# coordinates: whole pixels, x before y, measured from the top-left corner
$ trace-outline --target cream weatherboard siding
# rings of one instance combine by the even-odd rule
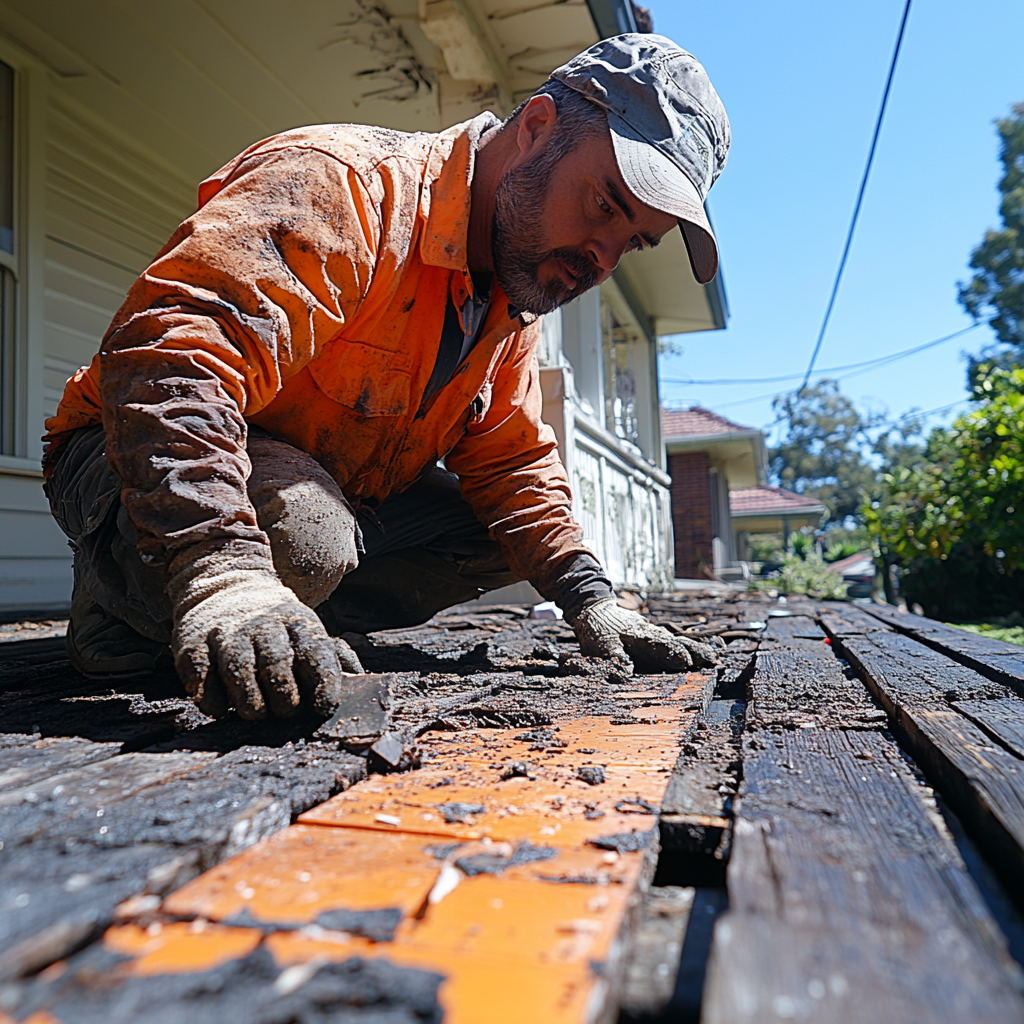
[[[53,414],[68,377],[91,360],[110,321],[130,285],[181,220],[194,208],[194,189],[136,151],[54,89],[49,91],[42,125],[45,187],[42,223],[33,225],[42,254],[42,315],[30,337],[41,354],[41,409],[32,426],[41,433],[42,419]],[[59,608],[70,600],[71,554],[65,538],[51,518],[41,488],[41,479],[19,466],[17,475],[0,470],[0,611]]]

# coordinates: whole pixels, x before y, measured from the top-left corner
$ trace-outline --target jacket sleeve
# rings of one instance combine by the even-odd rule
[[[352,316],[369,287],[381,231],[374,205],[352,171],[333,157],[311,149],[292,149],[257,155],[240,163],[194,216],[184,223],[134,286],[102,343],[100,355],[100,394],[108,460],[123,483],[122,503],[138,530],[140,555],[147,561],[167,566],[178,552],[201,542],[247,541],[267,545],[247,495],[246,415],[253,415],[272,400],[286,379],[307,364]]]
[[[479,420],[471,422],[466,433],[446,459],[446,466],[460,477],[462,492],[481,521],[501,544],[512,570],[535,585],[541,593],[566,607],[565,580],[585,563],[592,567],[591,576],[598,578],[601,596],[611,596],[611,586],[593,555],[583,543],[582,531],[572,514],[570,488],[565,469],[559,457],[553,429],[542,421],[542,397],[535,349],[539,323],[520,331],[493,381],[489,406]]]

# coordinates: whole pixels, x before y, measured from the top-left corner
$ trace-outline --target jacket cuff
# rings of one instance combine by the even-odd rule
[[[562,609],[565,620],[573,627],[585,610],[598,602],[615,598],[613,586],[599,562],[590,554],[582,554],[573,558],[554,579],[542,581],[532,581],[537,590],[547,599],[552,601]]]

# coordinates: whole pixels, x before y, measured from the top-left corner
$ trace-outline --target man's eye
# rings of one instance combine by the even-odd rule
[[[598,195],[597,199],[600,209],[604,212],[610,214],[613,212],[610,206],[603,196]]]

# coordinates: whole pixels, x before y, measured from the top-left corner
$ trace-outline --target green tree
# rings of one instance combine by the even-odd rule
[[[974,318],[988,320],[1010,358],[1024,359],[1024,104],[1014,104],[1012,116],[996,121],[997,130],[1001,140],[1000,157],[1004,170],[998,185],[1001,196],[999,208],[1003,229],[987,231],[983,241],[972,253],[970,265],[976,272],[970,281],[959,285],[959,301]]]
[[[885,561],[898,563],[906,569],[905,588],[909,599],[919,600],[931,614],[964,621],[984,613],[1007,613],[1024,598],[1024,514],[1017,508],[1024,500],[1024,369],[983,362],[977,366],[971,396],[975,406],[947,429],[934,429],[920,458],[913,464],[891,466],[881,476],[873,501],[864,504],[863,515]]]
[[[785,424],[786,434],[781,443],[770,450],[770,467],[773,475],[783,487],[819,500],[826,506],[830,521],[842,523],[849,516],[859,516],[865,492],[871,491],[875,481],[875,471],[864,455],[874,447],[870,432],[877,427],[880,417],[861,415],[850,399],[841,393],[837,381],[824,379],[798,394],[792,393],[777,397],[772,404],[778,420]]]

